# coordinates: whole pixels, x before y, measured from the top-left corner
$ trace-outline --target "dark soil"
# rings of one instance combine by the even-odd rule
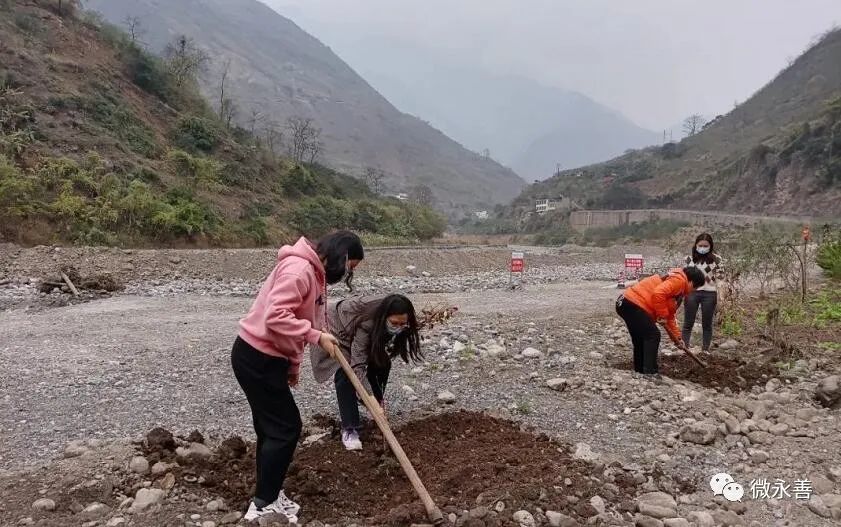
[[[445,513],[458,513],[481,506],[491,509],[487,515],[470,523],[477,526],[509,526],[514,511],[524,509],[534,513],[537,509],[558,511],[584,522],[596,513],[588,502],[597,493],[609,503],[625,503],[630,512],[639,481],[619,467],[605,467],[572,459],[567,448],[546,437],[525,432],[515,423],[499,420],[482,414],[463,412],[438,415],[410,423],[394,431],[430,493]],[[395,458],[387,451],[381,435],[369,429],[363,432],[364,451],[346,452],[335,436],[298,450],[285,488],[302,506],[301,521],[343,522],[356,520],[368,525],[405,526],[426,521],[423,508]],[[231,507],[244,510],[253,492],[254,478],[254,446],[233,438],[226,441],[210,460],[191,462],[181,459],[176,480],[195,491],[204,488],[225,499]],[[172,450],[159,450],[152,457],[172,460]],[[492,511],[499,501],[506,505],[502,514]]]
[[[686,356],[682,355],[659,356],[659,373],[674,379],[688,380],[704,386],[721,390],[727,388],[734,392],[747,390],[756,385],[763,385],[771,378],[781,376],[777,367],[767,363],[763,364],[730,358],[719,355],[715,353],[698,357],[708,365],[704,369]],[[633,370],[632,363],[625,361],[613,364],[616,369]]]

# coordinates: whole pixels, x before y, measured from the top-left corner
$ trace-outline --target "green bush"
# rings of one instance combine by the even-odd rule
[[[324,189],[318,180],[308,168],[297,164],[281,177],[280,184],[281,192],[285,195],[291,197],[310,196],[314,196],[321,193]]]
[[[300,233],[313,238],[318,238],[334,230],[349,227],[351,222],[352,208],[349,202],[327,196],[317,196],[301,200],[290,213],[289,218],[290,224]]]
[[[817,258],[818,265],[832,278],[837,280],[841,279],[841,238],[824,241],[818,249]]]
[[[112,93],[105,87],[95,85],[90,88],[93,95],[76,98],[75,103],[78,108],[82,109],[91,120],[100,125],[116,137],[125,142],[131,151],[149,158],[157,157],[160,153],[160,148],[153,133],[132,111],[120,97]]]
[[[219,183],[221,167],[220,163],[213,159],[199,156],[193,156],[186,152],[179,150],[171,150],[168,156],[168,160],[178,177],[183,178],[189,184],[194,187],[200,186],[207,187],[212,187]]]
[[[220,134],[214,123],[200,117],[191,116],[180,119],[172,134],[172,138],[175,145],[179,148],[193,152],[200,151],[207,153],[211,152],[220,140]]]

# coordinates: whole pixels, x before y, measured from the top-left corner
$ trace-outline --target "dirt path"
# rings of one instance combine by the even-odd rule
[[[4,363],[0,376],[4,388],[0,413],[0,465],[9,469],[36,462],[45,462],[57,455],[69,440],[87,437],[113,438],[135,436],[159,424],[178,430],[197,429],[248,434],[247,409],[230,372],[227,355],[241,315],[249,308],[250,298],[194,296],[162,297],[121,296],[96,302],[47,310],[34,314],[17,311],[0,314],[0,362]],[[446,302],[460,307],[462,317],[486,319],[497,312],[508,318],[541,319],[555,316],[570,321],[605,311],[616,292],[597,281],[533,286],[524,291],[498,290],[449,294],[416,295],[415,300],[419,307]],[[304,382],[297,395],[305,414],[331,410],[332,393],[330,387]],[[399,386],[406,371],[401,367],[393,385]]]

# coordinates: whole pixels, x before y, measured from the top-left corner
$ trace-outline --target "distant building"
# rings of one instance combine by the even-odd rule
[[[409,198],[408,194],[404,193],[401,193],[394,195],[394,199],[395,198],[401,201],[407,201]]]
[[[486,211],[476,211],[473,213],[476,218],[481,220],[485,220],[489,218],[489,212],[485,210]]]
[[[535,202],[535,212],[539,214],[544,214],[548,212],[559,210],[568,210],[572,208],[572,203],[569,198],[561,197],[555,198],[547,198],[537,199]]]

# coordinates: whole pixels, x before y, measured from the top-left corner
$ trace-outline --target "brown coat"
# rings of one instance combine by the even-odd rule
[[[387,295],[355,297],[330,302],[327,309],[328,331],[336,337],[341,351],[362,383],[370,393],[370,386],[367,379],[367,368],[370,352],[370,336],[374,322],[373,317],[376,310]],[[313,374],[317,382],[325,382],[331,379],[339,368],[339,364],[325,351],[318,346],[312,346],[310,353]]]

